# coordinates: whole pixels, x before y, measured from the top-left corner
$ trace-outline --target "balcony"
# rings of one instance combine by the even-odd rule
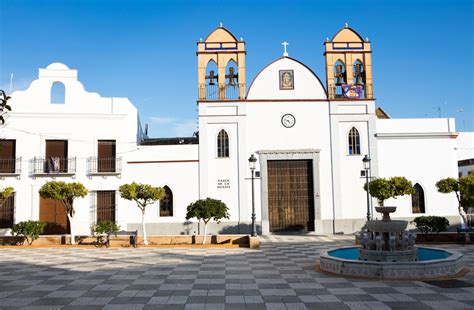
[[[89,157],[87,161],[87,175],[117,175],[121,173],[121,167],[122,161],[121,157]]]
[[[36,157],[32,159],[32,174],[36,176],[70,176],[76,174],[76,157],[70,157],[66,158],[54,157],[47,158],[41,157]]]
[[[11,176],[19,176],[21,173],[21,157],[16,157],[18,158],[4,158],[0,159],[0,177]]]

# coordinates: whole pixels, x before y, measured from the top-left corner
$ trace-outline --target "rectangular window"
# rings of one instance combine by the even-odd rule
[[[14,222],[14,203],[15,199],[14,198],[15,194],[13,193],[6,199],[0,199],[0,228],[10,228],[13,226]]]
[[[116,191],[97,191],[97,211],[96,220],[97,222],[106,220],[110,221],[115,222],[116,210]]]
[[[16,144],[16,140],[0,140],[0,173],[15,173]]]
[[[116,140],[98,140],[98,161],[97,172],[116,172]]]
[[[60,172],[64,173],[68,172],[68,140],[46,140],[45,168],[45,172]]]

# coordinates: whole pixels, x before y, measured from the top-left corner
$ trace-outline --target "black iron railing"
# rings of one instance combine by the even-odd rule
[[[63,158],[57,157],[51,157],[47,158],[41,157],[35,157],[32,161],[32,167],[33,165],[32,173],[35,175],[42,175],[75,174],[76,172],[76,158],[74,157]]]
[[[87,174],[117,174],[121,173],[121,157],[89,157],[87,161]]]
[[[240,99],[240,87],[244,87],[239,84],[230,85],[230,84],[223,85],[219,86],[217,83],[213,85],[207,84],[199,84],[199,100],[225,100]]]
[[[21,157],[16,157],[18,158],[6,158],[0,159],[0,175],[19,175],[21,172]]]

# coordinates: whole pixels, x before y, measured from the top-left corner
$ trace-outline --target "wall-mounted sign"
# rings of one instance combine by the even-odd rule
[[[280,90],[293,90],[294,88],[294,71],[292,70],[280,70],[279,73],[279,78],[280,84],[279,82]]]
[[[353,99],[360,99],[362,95],[363,87],[360,85],[349,85],[343,84],[342,87],[343,92],[343,96],[346,98]]]
[[[229,179],[218,179],[217,184],[217,188],[220,189],[225,189],[230,188],[230,183]]]

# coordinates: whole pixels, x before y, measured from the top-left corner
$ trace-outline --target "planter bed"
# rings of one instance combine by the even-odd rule
[[[149,245],[146,247],[159,247],[163,246],[170,247],[236,247],[259,248],[259,241],[258,237],[251,237],[248,235],[218,235],[208,236],[205,245],[201,245],[203,236],[183,235],[164,235],[162,236],[148,236]],[[32,246],[24,245],[24,247],[48,247],[61,246],[65,245],[70,246],[70,235],[55,235],[53,236],[41,236],[34,242]],[[121,236],[113,237],[110,238],[110,247],[130,247],[130,237],[126,236]],[[76,236],[76,246],[80,247],[87,246],[96,246],[96,237],[92,236]],[[6,246],[10,245],[14,246],[21,238],[10,236],[0,236],[0,244]],[[143,237],[138,235],[138,246],[143,248]]]

